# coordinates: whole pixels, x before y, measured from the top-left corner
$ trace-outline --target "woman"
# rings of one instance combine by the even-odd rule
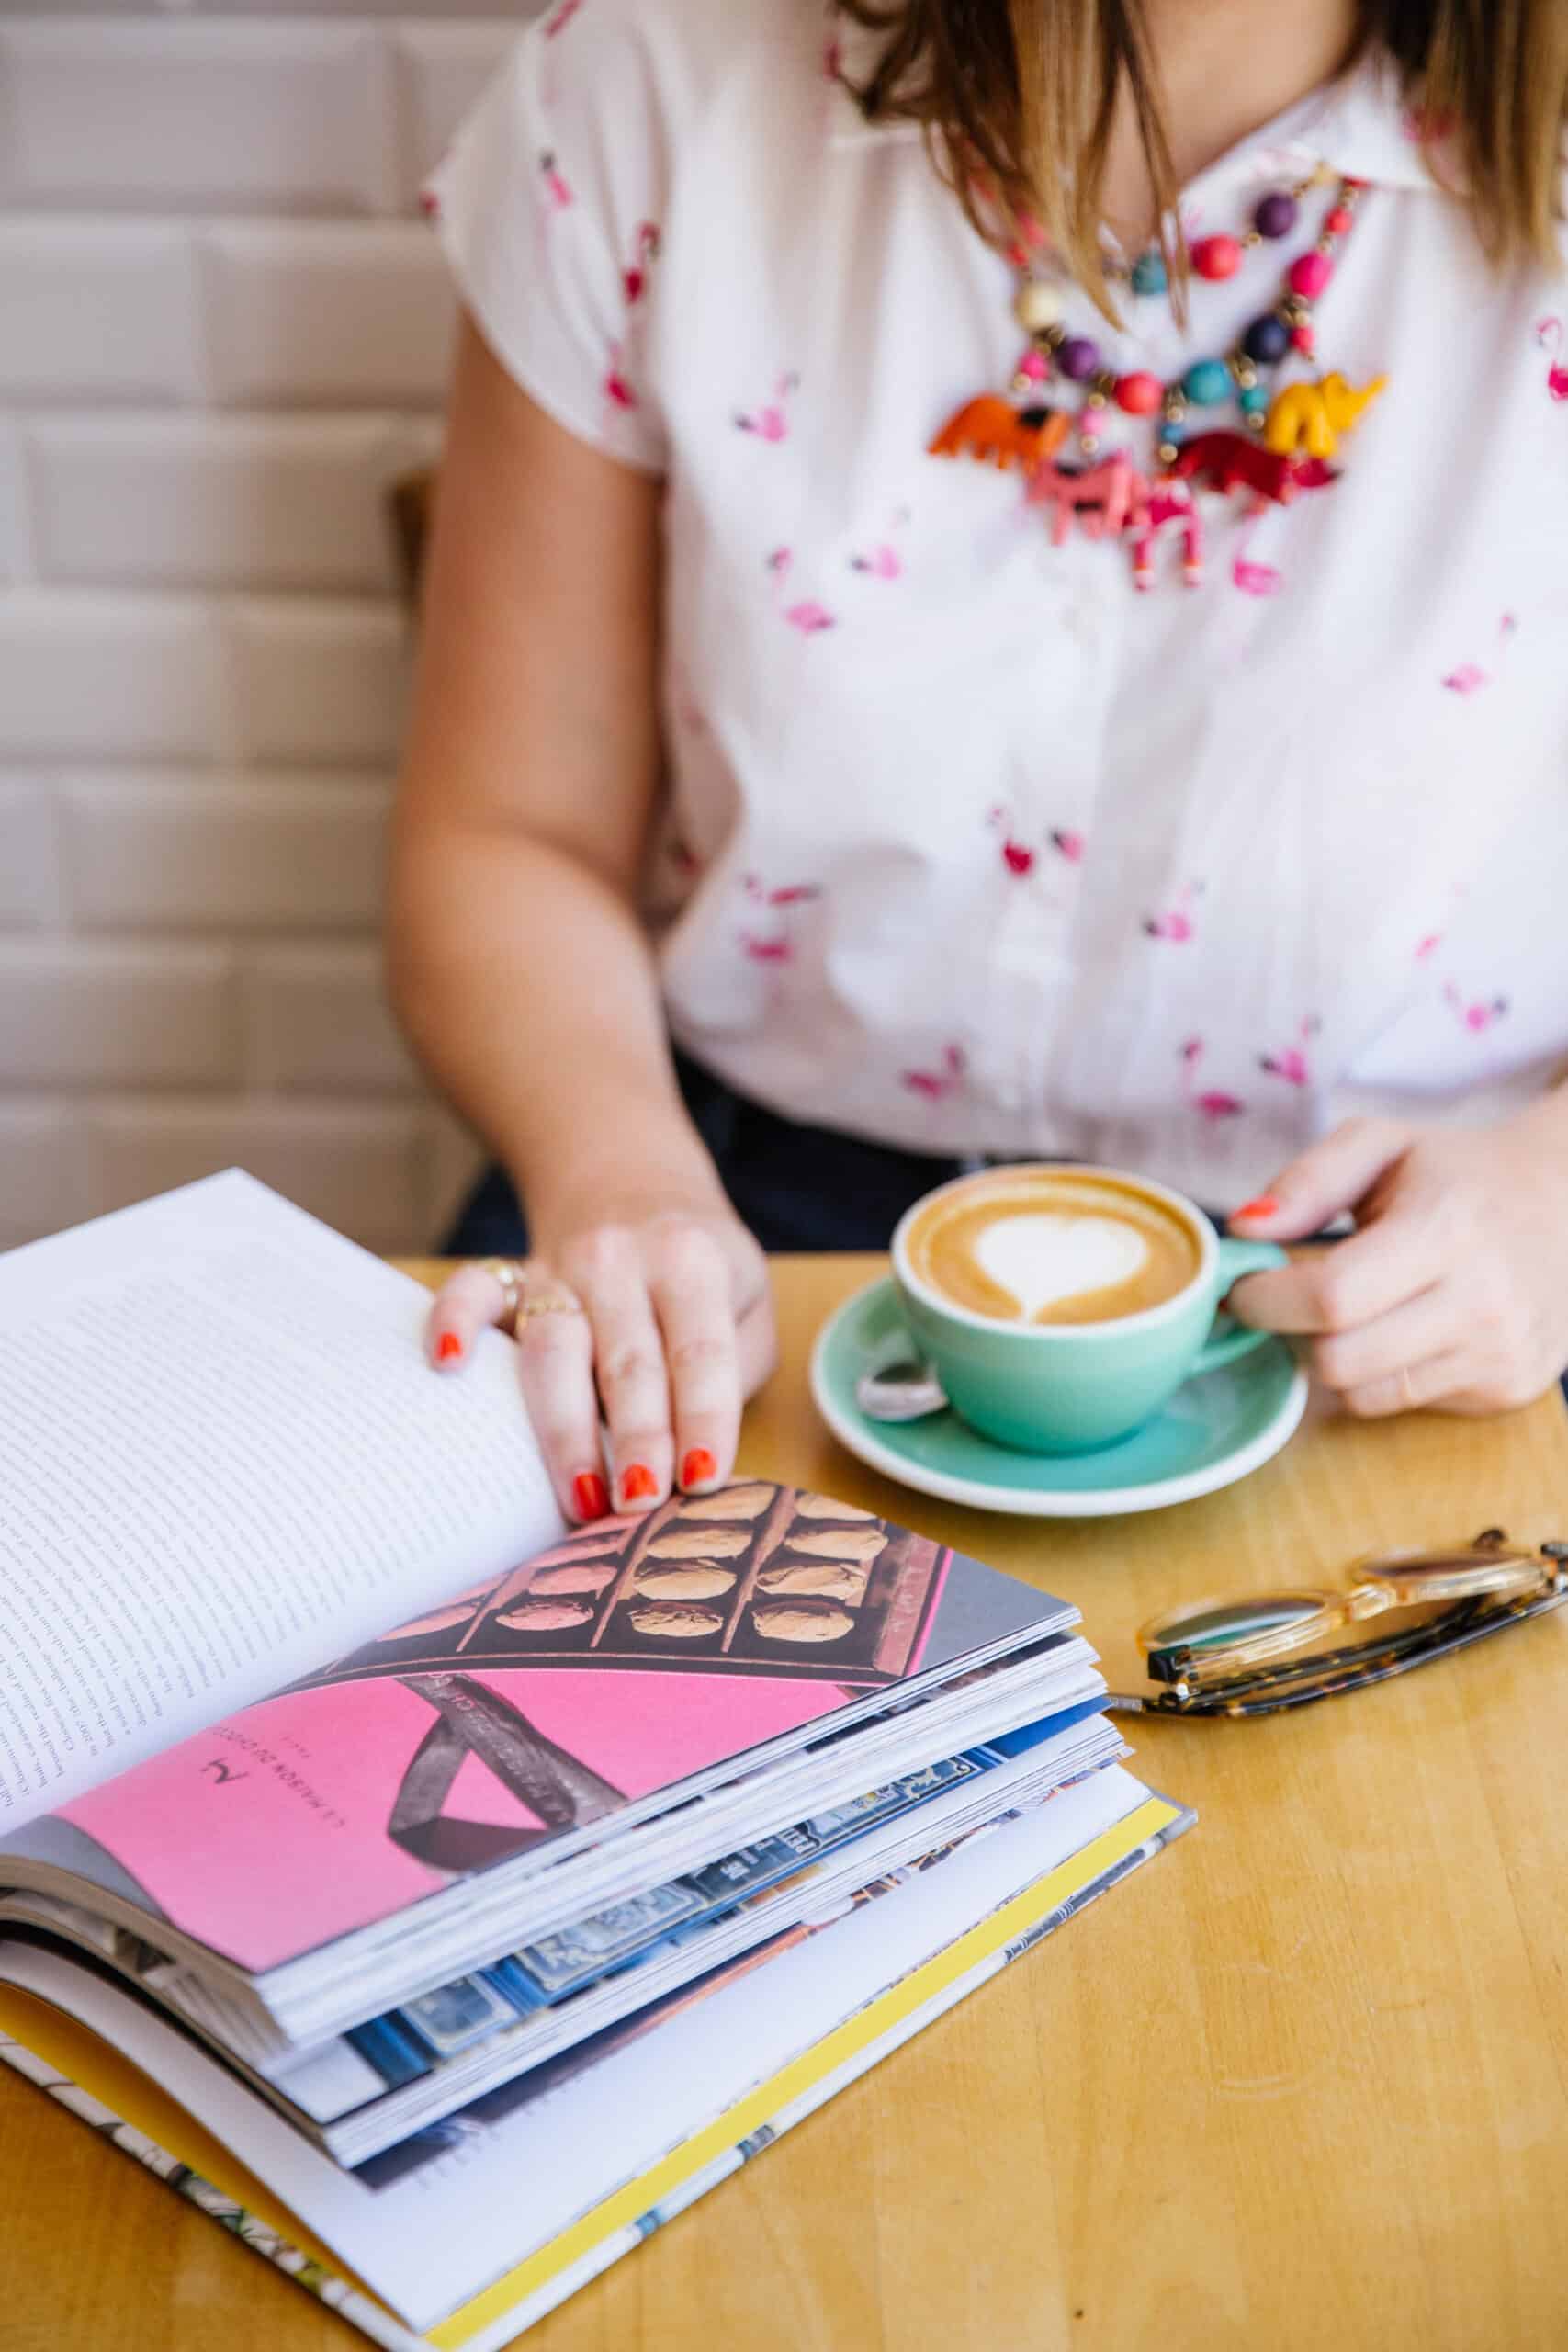
[[[762,1248],[880,1244],[910,1199],[977,1157],[1069,1156],[1145,1169],[1279,1240],[1354,1214],[1354,1238],[1235,1292],[1247,1320],[1308,1339],[1319,1372],[1356,1412],[1497,1410],[1538,1393],[1568,1361],[1568,1234],[1557,1174],[1568,1122],[1568,951],[1561,921],[1568,676],[1562,637],[1568,373],[1554,269],[1568,22],[1551,0],[917,0],[819,14],[815,0],[564,0],[526,38],[460,136],[430,193],[467,304],[394,860],[392,980],[414,1045],[524,1195],[535,1257],[522,1283],[523,1381],[565,1506],[579,1518],[720,1481],[773,1346]],[[458,1369],[479,1327],[516,1304],[470,1269],[436,1303],[432,1360]],[[510,1184],[493,1179],[461,1238],[470,1248],[521,1243]],[[600,1476],[597,1390],[610,1426],[613,1494]]]

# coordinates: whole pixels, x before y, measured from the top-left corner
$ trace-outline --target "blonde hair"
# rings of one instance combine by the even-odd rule
[[[1118,94],[1123,84],[1131,98],[1168,242],[1178,191],[1143,0],[840,0],[844,16],[886,36],[876,62],[855,94],[869,119],[914,119],[925,126],[940,163],[978,226],[982,203],[1038,220],[1101,309],[1114,315],[1100,249],[1101,190]],[[1379,47],[1394,61],[1420,119],[1438,133],[1469,198],[1484,248],[1496,263],[1558,259],[1559,188],[1568,104],[1568,8],[1562,0],[1361,0],[1359,53]],[[1167,253],[1179,272],[1184,256]]]

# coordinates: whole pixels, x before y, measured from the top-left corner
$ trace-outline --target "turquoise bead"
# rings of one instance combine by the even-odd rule
[[[1269,394],[1267,389],[1261,386],[1253,386],[1240,391],[1238,396],[1239,405],[1244,413],[1260,413],[1267,411],[1269,401]]]
[[[1197,361],[1187,372],[1183,380],[1183,390],[1191,404],[1201,406],[1220,404],[1229,399],[1233,389],[1230,372],[1224,362],[1216,359]]]
[[[1168,276],[1164,258],[1157,250],[1151,250],[1141,254],[1133,266],[1130,281],[1134,293],[1141,296],[1163,294],[1168,288]]]

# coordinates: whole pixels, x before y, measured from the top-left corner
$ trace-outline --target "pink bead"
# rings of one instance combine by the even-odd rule
[[[1018,373],[1035,382],[1041,382],[1046,379],[1049,373],[1049,366],[1043,355],[1032,347],[1021,359]]]
[[[1325,232],[1337,236],[1343,236],[1348,233],[1353,224],[1353,215],[1348,209],[1342,206],[1335,206],[1326,216],[1324,224]]]
[[[1314,251],[1300,255],[1291,266],[1287,281],[1292,291],[1308,300],[1315,299],[1323,293],[1332,278],[1334,266],[1331,257]]]
[[[1243,248],[1237,240],[1228,235],[1220,234],[1201,239],[1191,249],[1192,263],[1199,275],[1207,280],[1219,281],[1227,279],[1234,276],[1241,266]]]
[[[1137,415],[1152,414],[1161,407],[1164,397],[1164,388],[1158,378],[1148,372],[1135,371],[1120,378],[1115,389],[1117,405],[1125,413]]]
[[[1292,342],[1294,348],[1304,356],[1312,356],[1315,348],[1314,332],[1310,324],[1302,324],[1292,330]]]

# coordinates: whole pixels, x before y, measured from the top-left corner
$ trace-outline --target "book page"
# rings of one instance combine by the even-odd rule
[[[563,1526],[521,1403],[510,1342],[488,1333],[463,1376],[437,1377],[421,1352],[424,1291],[245,1176],[233,1171],[0,1259],[0,1836],[547,1544]]]

